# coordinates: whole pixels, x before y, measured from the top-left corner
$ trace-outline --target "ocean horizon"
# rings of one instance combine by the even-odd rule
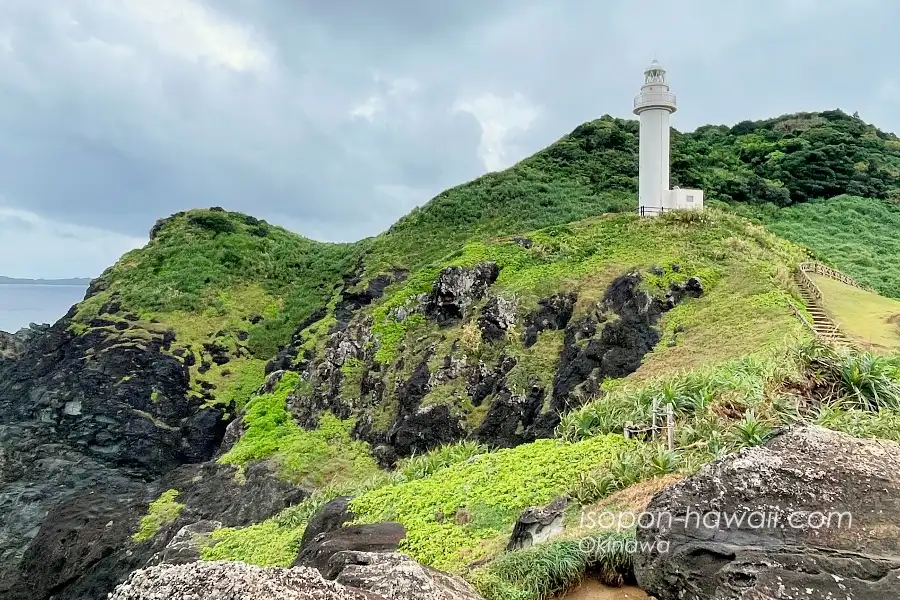
[[[0,284],[0,331],[14,333],[32,323],[54,323],[66,314],[71,306],[81,301],[87,289],[87,285],[42,285],[20,284]]]

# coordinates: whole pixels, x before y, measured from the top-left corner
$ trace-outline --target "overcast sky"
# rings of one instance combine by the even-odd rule
[[[655,55],[666,67],[680,106],[672,125],[685,131],[707,123],[731,123],[804,110],[843,108],[889,131],[900,132],[900,0],[641,0],[0,0],[0,275],[23,277],[95,276],[125,250],[142,245],[155,220],[179,210],[216,205],[253,214],[318,240],[343,241],[374,235],[442,189],[507,166],[545,146],[582,123],[607,113],[627,118],[645,66]]]

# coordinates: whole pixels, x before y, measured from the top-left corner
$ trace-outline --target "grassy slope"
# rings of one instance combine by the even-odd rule
[[[245,215],[215,210],[195,210],[165,219],[155,228],[151,241],[143,248],[127,253],[100,277],[103,290],[81,304],[71,326],[77,333],[93,326],[96,319],[119,322],[123,330],[108,325],[103,328],[126,343],[137,343],[172,329],[177,336],[172,348],[187,348],[198,358],[190,370],[195,393],[202,393],[202,383],[213,384],[216,401],[241,405],[262,382],[264,364],[297,326],[328,302],[341,275],[349,269],[355,259],[356,246],[318,243]],[[209,370],[201,374],[202,364],[207,358],[202,345],[212,342],[226,349],[231,360],[221,367],[208,359]],[[122,306],[115,314],[102,314],[102,308],[115,298]]]
[[[822,292],[826,310],[848,335],[860,342],[871,351],[884,352],[900,349],[900,301],[884,297],[872,292],[856,288],[827,277],[811,274],[810,276]]]
[[[900,263],[897,259],[900,254],[900,205],[882,200],[848,196],[840,196],[826,200],[819,200],[778,210],[767,210],[760,213],[762,222],[774,233],[810,248],[817,258],[843,271],[861,283],[887,296],[900,298]]]

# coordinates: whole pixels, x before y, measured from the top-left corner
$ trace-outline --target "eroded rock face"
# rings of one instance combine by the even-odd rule
[[[507,547],[507,551],[527,549],[534,545],[542,543],[564,532],[564,513],[569,501],[564,496],[555,500],[549,505],[543,508],[533,507],[526,510],[517,521]]]
[[[547,330],[561,330],[567,326],[572,316],[577,298],[577,293],[572,292],[565,294],[560,294],[539,300],[539,308],[533,312],[527,317],[523,334],[523,343],[526,348],[533,346],[536,342],[540,333]]]
[[[661,334],[657,326],[662,313],[675,305],[675,299],[661,300],[640,287],[642,280],[641,272],[633,272],[619,277],[612,282],[594,312],[568,324],[565,330],[564,347],[554,381],[552,397],[554,414],[558,415],[577,406],[584,397],[596,394],[603,379],[625,377],[638,369],[644,356],[661,340]],[[546,424],[555,427],[558,421]]]
[[[187,526],[201,529],[214,521],[226,526],[241,526],[262,521],[290,505],[301,501],[308,495],[307,491],[278,479],[266,463],[257,463],[247,469],[243,483],[236,481],[236,467],[209,462],[198,465],[187,465],[175,470],[159,481],[149,484],[122,477],[100,466],[103,479],[85,479],[97,483],[96,489],[74,487],[74,492],[52,505],[48,513],[39,515],[40,527],[21,559],[4,565],[9,570],[5,585],[0,584],[0,597],[11,600],[37,600],[52,597],[56,600],[81,600],[85,598],[103,598],[132,571],[148,564],[165,560],[187,560],[191,552],[199,553],[199,544],[193,543],[193,551],[185,538],[177,549],[167,547],[176,535]],[[154,537],[144,543],[131,539],[150,502],[169,489],[180,490],[175,501],[185,505],[174,522],[164,525]]]
[[[422,310],[426,316],[441,325],[447,325],[458,321],[464,317],[468,308],[476,301],[483,298],[489,287],[497,278],[499,274],[499,267],[494,263],[484,263],[471,268],[459,267],[448,267],[441,272],[430,294],[424,299]]]
[[[641,552],[635,558],[635,572],[639,586],[662,600],[780,600],[806,598],[853,600],[878,600],[900,597],[900,537],[897,533],[900,510],[900,445],[888,441],[864,440],[816,427],[798,427],[778,436],[764,446],[747,449],[706,466],[694,476],[675,484],[653,498],[647,513],[660,516],[650,527],[638,529],[638,542],[647,542],[654,550]]]

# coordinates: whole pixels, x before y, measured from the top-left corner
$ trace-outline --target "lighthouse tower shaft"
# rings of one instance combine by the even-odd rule
[[[645,71],[645,81],[640,94],[634,98],[634,112],[640,119],[639,163],[639,205],[641,214],[657,214],[670,207],[670,115],[676,111],[676,100],[674,94],[670,93],[665,70],[658,62],[654,61]]]

